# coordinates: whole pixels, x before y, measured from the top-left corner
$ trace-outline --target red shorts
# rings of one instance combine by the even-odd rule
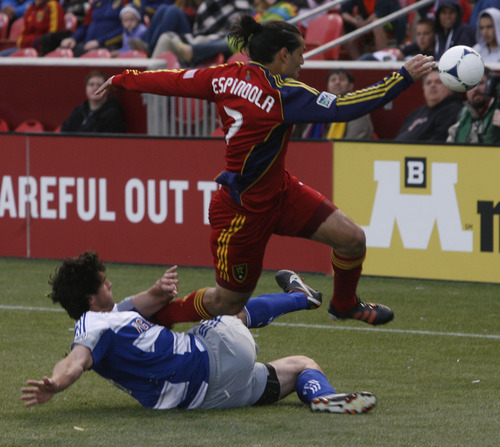
[[[250,292],[254,290],[261,274],[264,254],[268,242],[272,234],[309,238],[326,218],[337,208],[321,194],[315,190],[302,183],[295,177],[290,176],[288,186],[279,199],[276,206],[269,210],[261,213],[248,212],[242,207],[232,202],[224,191],[220,191],[214,195],[210,205],[210,223],[212,228],[210,241],[216,276],[217,283],[221,286],[230,290],[241,292]]]

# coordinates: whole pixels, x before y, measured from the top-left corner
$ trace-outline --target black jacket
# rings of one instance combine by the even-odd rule
[[[399,141],[410,141],[445,142],[448,135],[448,128],[457,121],[460,112],[462,107],[462,100],[460,95],[452,94],[435,106],[431,108],[426,105],[414,110],[405,120],[395,139]]]
[[[62,124],[61,129],[62,132],[121,133],[125,133],[125,125],[121,107],[117,99],[110,98],[100,108],[90,113],[88,101],[86,101],[75,108],[71,113],[68,119]]]

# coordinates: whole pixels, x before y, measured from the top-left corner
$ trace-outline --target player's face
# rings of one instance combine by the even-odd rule
[[[439,103],[453,92],[445,86],[442,82],[437,71],[433,71],[429,73],[423,82],[423,92],[426,103],[429,107],[432,107]]]
[[[295,79],[298,79],[299,73],[301,66],[304,62],[303,54],[305,50],[305,43],[303,38],[300,35],[298,38],[300,43],[299,47],[294,50],[293,52],[289,53],[284,71],[282,74],[287,75]]]
[[[102,282],[96,294],[91,297],[90,302],[90,310],[97,312],[108,312],[112,310],[114,306],[113,294],[111,290],[112,284],[105,276],[102,272]]]
[[[484,94],[487,80],[487,76],[485,75],[482,80],[481,83],[466,93],[467,100],[475,109],[480,109],[486,106],[490,100],[490,98]]]
[[[479,24],[479,30],[481,35],[484,39],[487,44],[495,44],[496,42],[495,29],[494,24],[492,18],[488,16],[485,16],[480,19]]]
[[[337,95],[346,95],[349,91],[353,90],[353,86],[347,77],[344,73],[334,73],[329,77],[327,85],[327,90],[331,93]]]
[[[456,9],[448,7],[443,7],[440,12],[439,15],[439,20],[442,27],[446,30],[448,30],[452,28],[455,23],[457,19],[458,14]]]
[[[429,51],[433,50],[434,46],[434,32],[432,28],[429,24],[424,23],[417,25],[416,30],[416,42],[420,49]]]

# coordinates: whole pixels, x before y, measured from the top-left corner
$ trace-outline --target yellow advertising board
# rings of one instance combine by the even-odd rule
[[[334,142],[334,170],[333,193],[334,203],[364,228],[367,239],[367,255],[363,268],[364,274],[370,275],[488,282],[500,283],[500,148],[468,146],[343,142]]]

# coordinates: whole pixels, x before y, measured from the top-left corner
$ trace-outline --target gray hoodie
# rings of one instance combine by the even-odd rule
[[[490,51],[484,39],[481,35],[479,31],[479,21],[481,17],[485,14],[489,15],[492,18],[495,30],[497,45],[500,43],[500,11],[496,8],[487,8],[479,13],[477,22],[476,26],[477,34],[477,44],[473,47],[482,57],[484,62],[489,63],[496,62],[500,62],[500,45]]]

